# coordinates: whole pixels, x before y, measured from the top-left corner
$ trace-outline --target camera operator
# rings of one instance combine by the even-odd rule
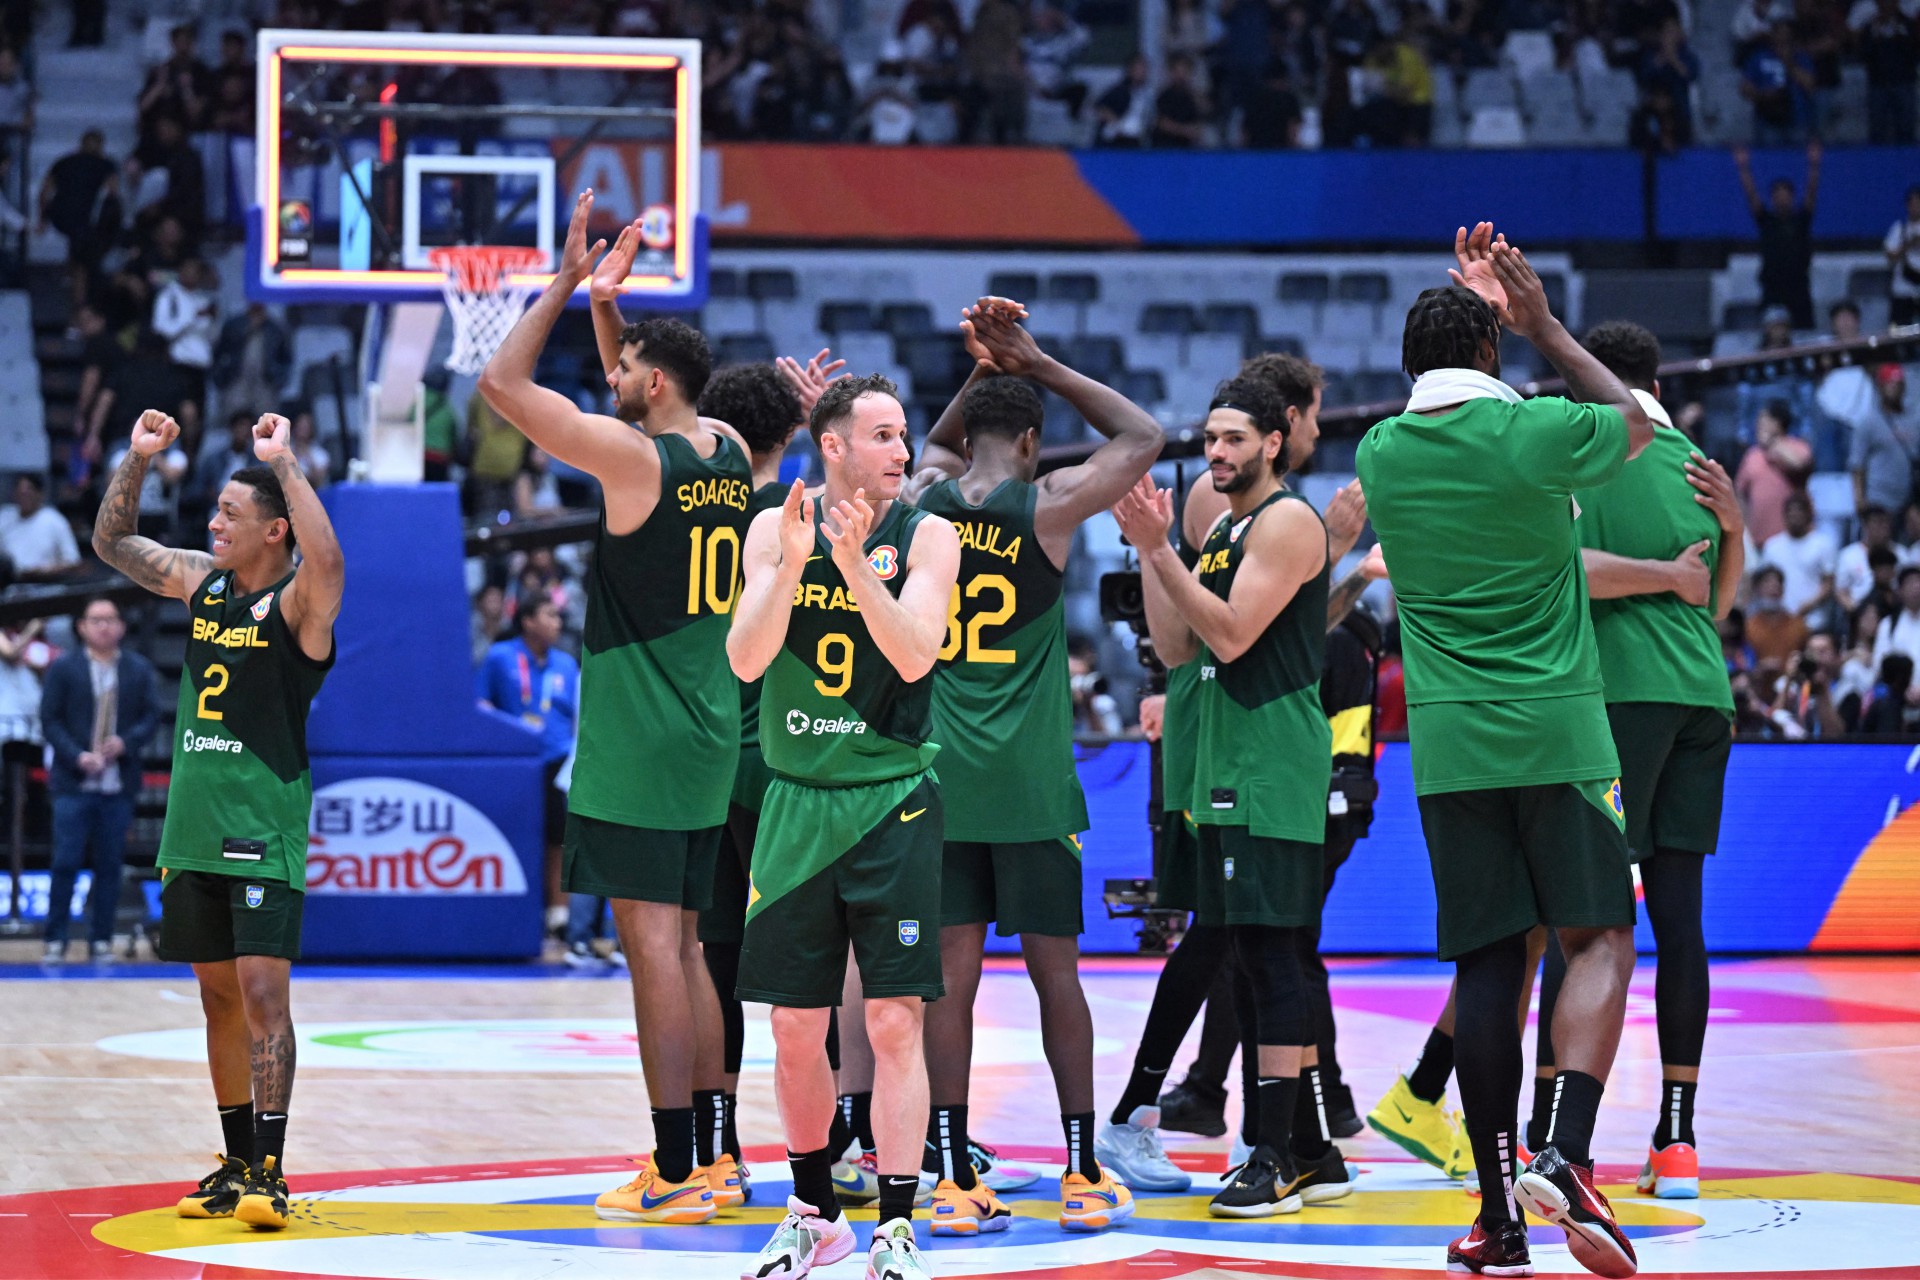
[[[1802,650],[1790,657],[1785,674],[1779,682],[1770,717],[1784,737],[1790,740],[1829,738],[1843,735],[1847,729],[1833,696],[1833,688],[1840,675],[1841,660],[1835,638],[1828,632],[1816,632],[1809,636]]]
[[[1068,663],[1073,711],[1073,728],[1076,735],[1118,736],[1123,728],[1117,702],[1110,692],[1107,679],[1099,672],[1097,648],[1091,639],[1083,635],[1074,635],[1068,639]]]

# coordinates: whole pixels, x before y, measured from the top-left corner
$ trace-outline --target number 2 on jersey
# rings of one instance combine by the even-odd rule
[[[697,526],[690,530],[691,549],[689,557],[687,611],[689,616],[701,615],[703,601],[709,613],[725,615],[731,611],[740,574],[740,543],[737,531],[730,526],[718,526],[708,530]],[[725,577],[720,574],[720,553],[723,545],[728,548]]]
[[[990,591],[998,595],[999,607],[993,610],[977,612],[965,625],[965,661],[995,664],[1013,664],[1018,656],[1011,650],[988,647],[982,640],[982,629],[987,626],[998,626],[1008,621],[1016,611],[1016,588],[1006,577],[998,574],[980,574],[969,580],[964,593],[968,600],[977,600],[983,592]],[[938,656],[941,661],[952,661],[962,653],[962,588],[957,583],[952,591],[947,639]]]
[[[224,692],[228,686],[230,675],[228,668],[218,663],[208,666],[202,676],[208,682],[200,691],[197,705],[199,718],[219,721],[224,719],[222,711],[209,708],[208,701]]]

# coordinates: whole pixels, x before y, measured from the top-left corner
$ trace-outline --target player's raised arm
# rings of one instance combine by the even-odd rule
[[[761,512],[752,522],[742,555],[744,586],[735,607],[726,643],[730,665],[736,676],[744,680],[760,679],[784,643],[795,592],[809,557],[814,554],[814,526],[803,480],[795,480],[781,509]]]
[[[339,614],[344,587],[344,557],[329,516],[290,448],[290,424],[284,416],[264,413],[253,429],[256,457],[271,468],[279,481],[287,505],[289,525],[302,559],[282,603],[283,615],[303,654],[322,661],[332,650],[332,627]]]
[[[1198,637],[1174,603],[1165,581],[1168,575],[1192,576],[1168,542],[1173,520],[1171,491],[1158,489],[1150,475],[1145,475],[1113,506],[1113,514],[1129,544],[1133,546],[1140,560],[1144,606],[1149,636],[1156,654],[1166,667],[1178,667],[1194,659],[1198,652]]]
[[[590,310],[597,347],[605,373],[612,375],[617,369],[622,347],[620,336],[625,324],[619,305],[621,286],[630,274],[640,243],[638,220],[620,229],[613,245],[594,268],[589,283]]]
[[[874,510],[859,489],[852,500],[836,504],[821,529],[832,547],[833,560],[847,582],[874,644],[907,682],[919,680],[932,670],[945,639],[951,598],[958,576],[961,551],[957,532],[947,520],[929,515],[918,524],[907,558],[908,577],[896,600],[874,570],[863,545],[874,524]]]
[[[600,241],[589,250],[585,233],[593,198],[590,190],[579,195],[555,278],[516,324],[480,376],[478,388],[488,404],[549,454],[606,482],[613,475],[629,481],[637,476],[658,483],[657,453],[644,435],[617,419],[583,412],[564,395],[540,386],[533,380],[538,357],[574,290],[588,275],[592,259],[605,245]]]
[[[931,428],[921,447],[921,471],[912,478],[910,490],[902,495],[909,500],[936,478],[959,478],[968,468],[964,421],[962,406],[970,389],[985,378],[1010,371],[998,367],[979,337],[977,325],[988,314],[1004,315],[1010,323],[1026,316],[1025,307],[1009,299],[984,297],[964,310],[960,327],[967,350],[974,358],[974,365],[967,378]]]
[[[153,409],[145,410],[133,428],[128,453],[112,477],[96,517],[92,546],[101,559],[140,585],[160,595],[188,599],[213,569],[211,554],[166,547],[136,532],[141,490],[151,459],[171,446],[179,434],[179,426],[171,416]]]

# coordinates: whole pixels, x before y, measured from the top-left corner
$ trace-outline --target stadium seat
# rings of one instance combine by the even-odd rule
[[[1290,333],[1259,336],[1252,341],[1248,352],[1249,356],[1269,352],[1276,352],[1305,357],[1306,353],[1306,346],[1300,337]]]
[[[1757,301],[1730,301],[1723,307],[1721,315],[1721,327],[1726,330],[1751,331],[1757,334],[1761,326],[1760,322],[1762,307]]]
[[[1892,274],[1890,267],[1858,267],[1849,274],[1847,284],[1847,296],[1857,302],[1866,299],[1887,297],[1890,290]]]
[[[818,311],[818,328],[824,333],[836,337],[849,332],[868,332],[879,328],[870,304],[857,301],[828,301],[820,304]]]
[[[1207,303],[1201,315],[1201,328],[1204,332],[1233,334],[1241,339],[1243,346],[1257,342],[1260,330],[1260,317],[1256,308],[1246,303]]]
[[[746,277],[746,295],[757,302],[792,300],[798,296],[797,280],[794,272],[786,269],[760,268],[750,270]]]
[[[1334,299],[1342,301],[1384,304],[1391,296],[1391,281],[1384,272],[1346,272],[1337,278],[1333,292]]]
[[[1155,369],[1126,369],[1121,371],[1115,389],[1135,404],[1150,410],[1167,400],[1166,380],[1160,371]]]
[[[1101,294],[1099,276],[1089,272],[1059,272],[1050,274],[1046,281],[1046,297],[1052,301],[1086,304],[1099,301]]]
[[[1146,304],[1141,313],[1138,328],[1141,334],[1162,334],[1185,335],[1193,333],[1201,328],[1200,322],[1192,304],[1157,302]]]
[[[986,288],[989,295],[1003,297],[1024,303],[1031,303],[1039,300],[1041,296],[1039,278],[1037,274],[1030,272],[997,272],[989,276]]]
[[[1318,327],[1319,336],[1343,340],[1363,341],[1371,339],[1377,332],[1378,307],[1372,303],[1353,301],[1335,301],[1327,304],[1322,310]]]
[[[726,334],[718,339],[716,353],[719,364],[754,364],[771,362],[777,354],[773,341],[763,333]]]
[[[896,347],[899,360],[912,380],[915,399],[940,400],[942,408],[969,375],[974,364],[958,334],[923,333],[896,338]]]
[[[1518,97],[1513,76],[1506,71],[1492,68],[1482,68],[1471,71],[1467,77],[1461,99],[1462,105],[1471,116],[1485,108],[1517,108]]]
[[[1066,350],[1066,362],[1085,376],[1107,384],[1125,365],[1120,339],[1104,335],[1081,335],[1067,341]]]
[[[1553,314],[1569,326],[1577,326],[1578,321],[1570,312],[1567,280],[1565,276],[1558,272],[1541,271],[1540,275],[1543,288],[1550,308]]]
[[[1182,365],[1196,372],[1209,375],[1218,379],[1230,377],[1244,358],[1244,340],[1237,334],[1195,334],[1187,337],[1182,355]]]
[[[935,332],[931,307],[923,303],[890,303],[882,305],[878,312],[878,327],[898,339],[906,337],[930,334]]]
[[[1527,141],[1519,110],[1512,106],[1482,106],[1474,109],[1467,126],[1466,139],[1468,145],[1477,148],[1518,147]]]
[[[1185,356],[1186,336],[1177,334],[1143,333],[1126,336],[1124,366],[1134,368],[1157,369],[1168,373],[1188,366]]]
[[[1348,382],[1349,388],[1358,403],[1367,404],[1406,398],[1411,386],[1404,374],[1398,371],[1378,370],[1367,370],[1350,375]]]
[[[1555,57],[1552,35],[1545,31],[1516,31],[1508,33],[1503,50],[1503,62],[1522,83],[1531,75],[1552,69]]]
[[[1276,297],[1283,303],[1304,303],[1317,304],[1326,302],[1331,294],[1331,279],[1325,272],[1291,272],[1282,274],[1278,282]]]
[[[738,272],[729,268],[711,268],[708,277],[708,297],[713,298],[732,298],[742,296],[742,282]]]

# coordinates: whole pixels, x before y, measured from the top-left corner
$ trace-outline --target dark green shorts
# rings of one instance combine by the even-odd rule
[[[634,827],[569,813],[566,822],[563,856],[563,886],[567,892],[619,899],[673,904],[689,910],[703,910],[711,904],[715,865],[723,827],[684,831]]]
[[[742,941],[749,890],[751,859],[760,813],[732,803],[714,864],[713,892],[710,906],[700,913],[697,935],[702,943],[738,945]]]
[[[162,917],[156,952],[161,960],[191,963],[214,963],[232,960],[241,955],[259,955],[295,960],[299,958],[305,893],[281,881],[256,879],[201,871],[168,869],[162,871]]]
[[[1418,797],[1438,902],[1438,956],[1445,961],[1541,924],[1558,927],[1631,927],[1635,920],[1635,900],[1618,783],[1609,780],[1582,784],[1564,783],[1443,793]]]
[[[1634,862],[1643,861],[1659,848],[1710,855],[1716,851],[1732,736],[1729,715],[1715,708],[1661,703],[1609,703],[1607,712],[1621,766],[1628,841]]]
[[[1164,812],[1160,835],[1161,851],[1155,879],[1155,906],[1160,909],[1191,912],[1197,908],[1200,858],[1198,828],[1186,810],[1169,810]]]
[[[1042,841],[1010,843],[946,842],[942,875],[942,925],[995,923],[995,933],[1002,937],[1023,934],[1074,938],[1084,931],[1080,846],[1076,837],[1066,836]]]
[[[1321,844],[1252,835],[1245,826],[1199,825],[1199,869],[1196,920],[1203,925],[1253,924],[1280,927],[1319,927],[1324,899],[1323,848]]]
[[[938,934],[944,819],[937,780],[928,772],[896,803],[888,804],[860,838],[821,871],[755,910],[746,923],[737,990],[739,1000],[800,1008],[832,1007],[839,1003],[851,944],[866,998],[913,997],[936,1000],[944,993]],[[802,854],[849,812],[872,806],[871,794],[898,795],[897,787],[816,788],[777,779],[769,789],[754,853],[756,870]]]

